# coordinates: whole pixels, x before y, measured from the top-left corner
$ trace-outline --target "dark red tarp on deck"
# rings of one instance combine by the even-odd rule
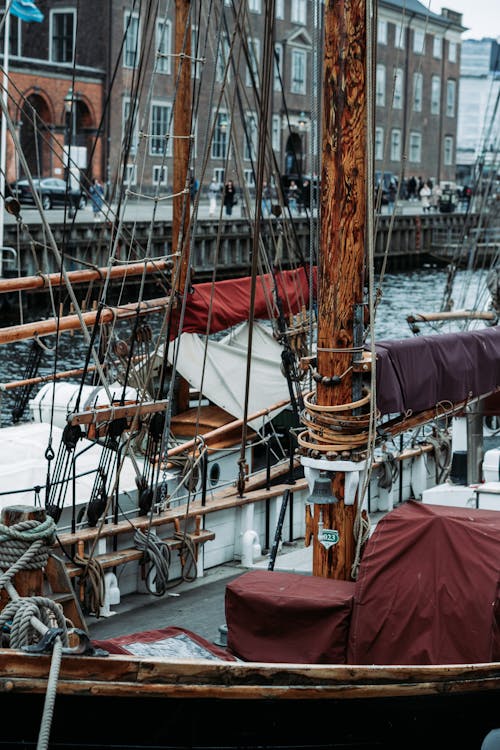
[[[385,516],[378,524],[364,552],[356,588],[349,642],[349,664],[432,664],[479,663],[500,660],[499,609],[500,563],[500,512],[428,505],[416,502],[409,502]]]
[[[183,327],[183,332],[204,334],[222,331],[249,319],[250,305],[251,277],[221,281],[214,283],[195,284],[192,292],[188,297]],[[283,311],[286,317],[291,313],[295,314],[309,304],[309,280],[305,270],[301,268],[294,270],[278,272],[276,278],[278,293],[283,303]],[[274,280],[270,273],[257,277],[254,313],[255,319],[267,319],[278,316],[274,300]],[[315,296],[316,273],[314,268],[314,294]]]
[[[277,663],[346,663],[347,642],[354,590],[354,583],[275,571],[254,570],[241,576],[226,586],[226,620],[228,628],[228,645],[231,651],[244,660]]]

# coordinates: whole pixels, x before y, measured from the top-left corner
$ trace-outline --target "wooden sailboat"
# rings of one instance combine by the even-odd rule
[[[413,502],[389,514],[366,546],[361,529],[364,485],[377,435],[375,364],[380,378],[390,371],[373,345],[370,358],[363,357],[363,262],[368,221],[364,198],[366,191],[365,21],[374,15],[362,0],[326,3],[323,126],[326,154],[322,172],[322,259],[319,271],[320,319],[316,368],[317,391],[306,398],[308,432],[302,438],[303,462],[315,491],[309,501],[308,536],[313,542],[313,577],[255,571],[229,585],[227,596],[229,649],[217,649],[194,635],[200,656],[184,660],[142,655],[140,635],[92,645],[84,629],[67,635],[62,620],[41,622],[31,611],[24,616],[41,637],[23,650],[13,636],[21,629],[11,608],[2,622],[12,648],[0,648],[0,680],[5,718],[2,739],[10,747],[49,746],[60,747],[166,748],[351,747],[478,746],[485,733],[497,725],[500,678],[496,608],[498,581],[497,553],[500,542],[500,514],[485,511],[430,509]],[[54,525],[33,511],[27,519],[14,512],[3,518],[2,539],[20,543],[19,554],[31,554],[32,542],[46,552],[53,541]],[[2,582],[13,602],[40,584],[6,564]],[[461,395],[461,381],[447,413],[463,408],[464,403],[498,387],[498,373]],[[50,576],[51,592],[74,601],[64,567]],[[498,362],[498,331],[480,339],[478,346],[491,351],[491,362]],[[186,510],[186,516],[203,519],[208,510],[204,496]],[[397,432],[408,427],[410,420],[393,418],[383,428]],[[190,534],[191,541],[209,536],[200,519]],[[423,406],[414,421],[424,422],[437,409]],[[156,634],[156,640],[174,639],[189,634],[170,631]],[[106,564],[116,569],[120,551],[115,549]],[[364,378],[371,368],[371,393],[364,392]],[[191,446],[197,459],[203,446],[195,437]],[[249,486],[238,491],[241,504],[247,502]],[[131,416],[121,398],[118,417]],[[162,472],[174,455],[162,452]],[[97,529],[87,529],[87,538],[96,542]],[[140,521],[144,529],[153,523],[155,515]],[[355,584],[351,579],[354,566],[361,567]],[[22,711],[23,722],[6,721]],[[447,658],[437,662],[434,655],[445,652]],[[454,564],[453,578],[445,576]],[[284,494],[282,486],[270,491]],[[439,585],[426,588],[431,579]]]

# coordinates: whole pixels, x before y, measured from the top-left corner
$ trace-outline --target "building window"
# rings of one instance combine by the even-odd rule
[[[156,31],[157,59],[157,72],[171,74],[171,23],[168,19],[167,21],[157,21]]]
[[[155,155],[171,155],[172,151],[171,141],[169,137],[170,133],[172,108],[171,105],[152,103],[151,108],[150,147],[150,154]]]
[[[22,36],[21,31],[23,22],[18,17],[11,16],[10,24],[9,45],[9,54],[14,57],[22,56]],[[0,49],[4,51],[4,11],[0,10]]]
[[[455,102],[456,84],[455,80],[451,79],[447,81],[446,107],[446,112],[447,116],[451,117],[455,117]]]
[[[377,41],[379,44],[386,45],[387,43],[387,35],[388,25],[387,21],[378,19],[377,28]]]
[[[256,116],[254,112],[247,112],[245,119],[244,146],[243,156],[246,161],[255,160],[257,149],[257,144],[258,128]]]
[[[442,57],[443,38],[439,36],[434,36],[433,43],[433,57],[439,59]]]
[[[457,60],[457,44],[454,42],[449,41],[448,46],[448,58],[449,62],[454,62],[454,64]]]
[[[284,0],[276,0],[275,5],[275,15],[277,19],[284,19],[285,15]]]
[[[224,184],[225,178],[225,172],[224,168],[214,168],[213,173],[215,181],[220,184]]]
[[[409,161],[413,163],[421,163],[421,156],[422,140],[420,132],[410,132],[409,155]]]
[[[246,186],[250,188],[254,188],[255,186],[255,179],[254,170],[252,169],[246,169],[244,170],[243,171],[244,175],[244,179]]]
[[[413,111],[418,112],[422,112],[422,105],[423,83],[423,77],[422,73],[414,73],[413,80]]]
[[[439,115],[440,111],[441,83],[440,76],[433,75],[431,79],[431,114]]]
[[[292,51],[292,70],[291,93],[298,94],[306,94],[306,51],[296,49]]]
[[[401,159],[401,133],[400,129],[392,129],[391,133],[391,137],[390,156],[391,161],[399,162]]]
[[[378,64],[376,68],[376,106],[385,106],[386,79],[386,70],[385,65]]]
[[[398,24],[395,24],[394,29],[394,47],[398,49],[405,49],[405,42],[406,30],[402,23]]]
[[[445,136],[444,141],[444,166],[452,166],[453,164],[454,137],[450,136]]]
[[[375,127],[375,143],[374,156],[376,160],[383,160],[384,140],[384,129],[381,127]]]
[[[122,135],[123,149],[131,155],[135,155],[137,152],[139,137],[137,123],[137,110],[132,105],[131,99],[128,97],[123,99],[122,116]]]
[[[137,181],[137,168],[135,164],[127,164],[125,167],[124,172],[123,185],[128,186],[135,185]]]
[[[292,0],[291,7],[291,22],[296,24],[307,25],[307,0]]]
[[[413,32],[413,52],[416,54],[424,54],[425,50],[425,32],[421,30],[415,29]]]
[[[394,82],[393,105],[393,109],[402,109],[403,103],[403,71],[400,67],[394,70]]]
[[[194,24],[191,28],[191,53],[194,58],[198,57],[197,56],[198,50],[198,27]],[[200,69],[201,65],[199,60],[193,59],[191,66],[191,75],[193,79],[198,79],[200,76]]]
[[[216,79],[219,83],[225,80],[230,81],[230,70],[228,66],[230,50],[230,46],[227,37],[220,37],[220,40],[217,52],[216,73]]]
[[[258,75],[260,55],[260,40],[257,38],[248,38],[248,49],[249,63],[250,67],[247,66],[246,73],[246,85],[258,87],[259,83]]]
[[[279,115],[273,115],[272,120],[272,132],[271,136],[272,138],[272,148],[279,153],[281,148],[281,119]]]
[[[283,56],[283,48],[282,44],[274,44],[274,91],[282,91],[282,78]]]
[[[76,17],[76,10],[62,12],[52,11],[50,16],[51,30],[51,62],[72,63],[74,56]]]
[[[124,20],[124,24],[125,38],[123,56],[123,63],[124,67],[135,68],[137,64],[137,60],[139,45],[139,18],[138,14],[132,13],[125,13]]]
[[[228,144],[229,122],[226,113],[222,112],[217,112],[214,132],[214,137],[212,142],[211,157],[215,159],[224,159],[227,157],[228,149]]]
[[[251,12],[257,13],[261,13],[261,0],[248,0],[248,5],[250,13]]]
[[[164,165],[153,165],[152,180],[153,185],[157,185],[166,186],[168,177],[168,168]]]

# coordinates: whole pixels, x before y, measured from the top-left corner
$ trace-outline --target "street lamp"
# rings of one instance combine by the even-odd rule
[[[71,160],[72,156],[71,151],[71,147],[77,145],[75,144],[76,134],[76,97],[71,86],[64,98],[65,120],[65,138],[66,154],[65,177],[70,180],[72,172],[71,167]]]

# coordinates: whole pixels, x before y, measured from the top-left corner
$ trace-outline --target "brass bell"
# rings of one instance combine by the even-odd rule
[[[334,504],[338,502],[338,500],[332,492],[332,478],[325,472],[321,472],[319,477],[315,479],[313,489],[307,501],[308,503],[315,504]]]

